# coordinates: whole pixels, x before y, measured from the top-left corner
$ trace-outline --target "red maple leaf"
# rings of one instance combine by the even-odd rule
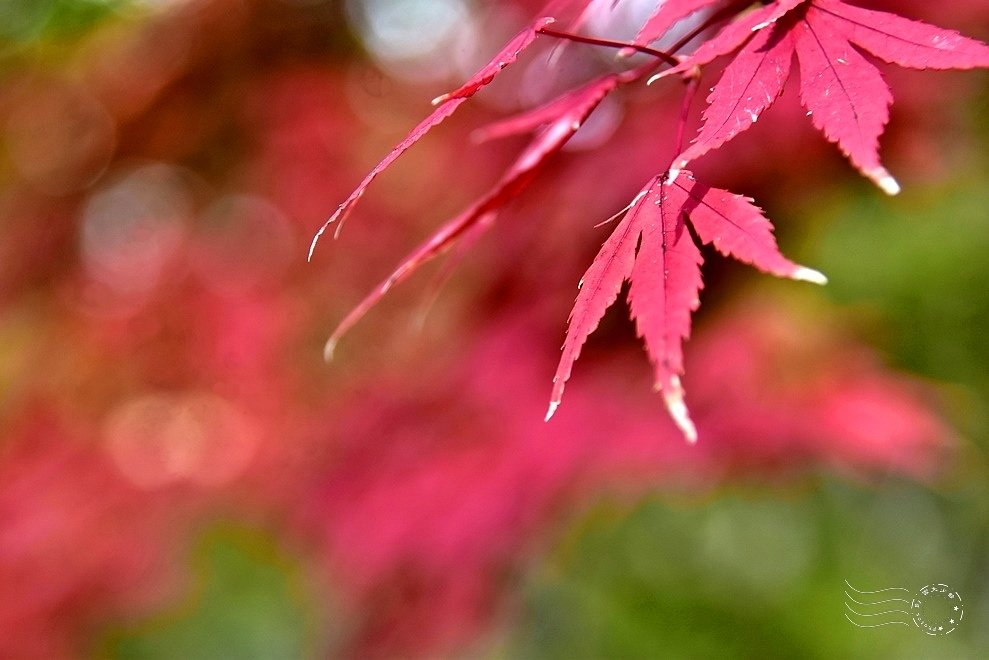
[[[319,239],[328,227],[336,221],[338,230],[347,216],[373,180],[399,157],[419,140],[432,128],[454,113],[457,108],[483,87],[490,83],[500,71],[517,60],[520,54],[534,41],[539,29],[553,22],[553,18],[543,17],[536,20],[519,33],[487,64],[483,67],[462,86],[433,100],[433,105],[438,106],[428,117],[423,120],[369,172],[347,199],[342,203],[328,220],[322,225],[313,238],[309,250],[310,260]]]
[[[857,169],[890,195],[899,192],[899,185],[879,161],[878,142],[887,122],[892,96],[878,69],[856,49],[860,48],[888,62],[919,69],[966,69],[989,66],[989,46],[950,31],[887,13],[859,8],[837,0],[813,0],[798,2],[780,1],[740,17],[676,66],[657,77],[687,72],[741,47],[708,98],[703,125],[694,143],[674,160],[673,174],[699,156],[724,144],[757,121],[779,96],[789,75],[791,59],[795,53],[799,62],[801,99],[815,125],[829,141],[836,143]]]
[[[769,221],[750,199],[698,183],[689,172],[672,181],[663,176],[653,178],[624,211],[624,218],[606,241],[583,277],[570,320],[546,418],[551,418],[561,401],[565,384],[588,336],[595,330],[608,307],[616,300],[624,281],[630,280],[629,301],[632,316],[654,368],[655,388],[662,392],[670,414],[689,440],[696,440],[696,431],[686,409],[680,375],[684,372],[682,343],[690,334],[691,313],[699,307],[698,294],[702,286],[699,268],[703,260],[684,220],[688,220],[701,241],[723,253],[771,274],[823,284],[827,280],[818,272],[787,260],[778,250]]]

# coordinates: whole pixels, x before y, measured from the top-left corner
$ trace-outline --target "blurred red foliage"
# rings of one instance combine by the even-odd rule
[[[540,348],[552,334],[552,323],[534,324],[532,316],[494,321],[474,347],[458,350],[455,369],[419,367],[414,393],[406,381],[384,385],[374,378],[338,403],[334,418],[336,457],[316,482],[301,528],[325,528],[327,551],[339,580],[348,587],[362,614],[357,642],[360,653],[427,652],[466,640],[485,624],[521,558],[561,516],[602,490],[630,495],[657,487],[689,492],[712,491],[727,481],[790,478],[821,468],[865,476],[894,471],[920,478],[932,477],[945,453],[947,430],[928,410],[923,388],[885,373],[872,357],[819,322],[801,324],[773,305],[756,303],[726,315],[696,339],[690,352],[697,423],[704,441],[688,446],[647,389],[648,373],[631,355],[597,360],[592,375],[573,384],[574,405],[547,425],[540,420],[540,397],[552,359]]]
[[[175,540],[172,535],[169,498],[166,494],[143,491],[124,480],[90,436],[81,430],[83,420],[72,420],[40,403],[25,406],[20,419],[8,426],[0,453],[0,584],[0,656],[7,658],[75,658],[87,645],[92,627],[119,620],[135,619],[166,603],[176,584],[170,558]]]

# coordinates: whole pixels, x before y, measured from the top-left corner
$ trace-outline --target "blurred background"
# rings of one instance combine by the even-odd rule
[[[323,241],[311,265],[304,260],[311,235],[365,174],[429,109],[428,99],[457,86],[539,11],[540,3],[472,0],[0,0],[0,658],[649,657],[981,658],[989,656],[989,260],[989,79],[984,72],[910,72],[882,66],[896,97],[883,157],[906,191],[892,200],[861,180],[808,123],[792,88],[755,128],[695,166],[706,182],[755,197],[774,220],[784,252],[830,276],[824,289],[759,275],[705,251],[705,289],[688,350],[686,386],[701,442],[686,446],[650,387],[650,369],[620,302],[589,342],[554,421],[542,421],[576,283],[610,229],[594,226],[622,207],[671,158],[680,94],[675,81],[621,91],[608,99],[539,180],[480,239],[441,288],[439,264],[391,293],[341,344],[332,365],[321,361],[322,344],[335,323],[416,243],[490,187],[523,142],[470,143],[471,130],[617,65],[612,52],[572,43],[550,60],[555,44],[544,37],[523,58],[375,182],[338,241]],[[926,636],[912,626],[856,627],[845,618],[845,579],[863,591],[946,583],[964,598],[965,618],[950,636]],[[939,4],[905,1],[864,3],[989,39],[989,6],[979,0]],[[657,3],[627,0],[591,13],[586,32],[627,40]]]

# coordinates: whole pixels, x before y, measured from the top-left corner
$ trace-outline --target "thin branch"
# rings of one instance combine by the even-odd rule
[[[676,142],[676,154],[682,153],[685,139],[686,126],[688,122],[690,109],[699,87],[699,70],[698,75],[694,75],[687,78],[681,109],[680,117],[678,122]]]
[[[536,32],[549,36],[585,44],[622,49],[632,49],[652,56],[660,59],[672,66],[678,65],[679,61],[669,53],[633,43],[597,38],[573,34],[542,27]]]

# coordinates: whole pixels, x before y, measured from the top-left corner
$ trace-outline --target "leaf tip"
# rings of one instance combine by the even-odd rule
[[[548,408],[544,418],[544,422],[549,422],[555,413],[560,404],[560,401],[551,401]]]
[[[877,182],[878,186],[887,194],[891,196],[895,196],[901,192],[901,188],[897,181],[890,175],[888,174],[879,178]]]
[[[901,187],[894,177],[883,167],[876,167],[876,168],[864,171],[864,174],[879,187],[882,191],[891,196],[895,196],[901,192]]]
[[[328,227],[335,222],[342,213],[347,203],[343,203],[334,213],[318,230],[313,237],[308,251],[307,262],[311,262],[317,245],[320,239]],[[340,227],[338,224],[337,230],[338,232]]]
[[[792,273],[791,278],[797,280],[804,281],[820,285],[825,285],[828,283],[828,279],[824,274],[817,270],[802,266],[800,266]]]
[[[684,399],[684,392],[678,376],[672,376],[668,385],[663,388],[663,397],[669,413],[674,422],[684,435],[688,443],[695,444],[698,438],[696,427],[691,418]]]
[[[320,228],[313,237],[307,255],[307,262],[311,263],[317,245],[324,232],[333,220],[333,217],[325,223]]]
[[[665,77],[668,73],[668,71],[666,71],[655,74],[648,79],[646,83],[647,86],[651,85],[661,79]]]

